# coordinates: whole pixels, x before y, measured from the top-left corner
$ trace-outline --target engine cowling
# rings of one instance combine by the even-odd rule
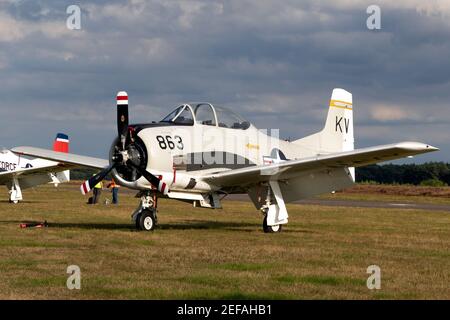
[[[110,172],[115,181],[122,185],[134,189],[138,189],[138,184],[137,182],[143,175],[134,167],[129,164],[120,163]],[[144,170],[146,170],[148,163],[148,152],[144,142],[136,135],[126,146],[126,155],[129,161],[133,162],[134,165]],[[113,142],[110,149],[109,158],[110,164],[112,164],[116,158],[121,156],[121,142],[118,136]]]

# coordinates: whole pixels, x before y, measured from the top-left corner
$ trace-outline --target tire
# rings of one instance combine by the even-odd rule
[[[267,225],[267,216],[265,216],[263,222],[263,229],[264,233],[277,233],[281,232],[282,228],[282,225],[270,226]]]
[[[137,216],[136,223],[139,230],[148,231],[153,231],[156,225],[156,218],[152,210],[144,210]]]
[[[137,230],[141,230],[140,225],[140,223],[141,213],[138,213],[136,217],[135,224]]]

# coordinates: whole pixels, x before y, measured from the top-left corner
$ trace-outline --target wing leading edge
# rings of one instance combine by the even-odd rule
[[[248,167],[239,169],[224,171],[219,173],[207,175],[200,178],[205,182],[213,184],[217,186],[227,186],[248,185],[265,181],[292,178],[299,174],[310,171],[316,171],[347,167],[358,167],[376,163],[439,150],[439,149],[429,145],[417,142],[402,142],[398,143],[358,149],[346,152],[333,153],[295,160],[289,160],[278,164]]]
[[[109,165],[109,160],[91,157],[67,153],[58,152],[50,150],[32,147],[25,147],[17,147],[12,149],[11,151],[17,154],[27,156],[31,156],[67,164],[98,169],[103,169]]]

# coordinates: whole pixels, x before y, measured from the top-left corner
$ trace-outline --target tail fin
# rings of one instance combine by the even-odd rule
[[[69,136],[63,133],[58,133],[54,141],[53,148],[53,150],[59,152],[68,153],[69,151]]]
[[[63,133],[58,133],[54,141],[53,147],[53,151],[61,152],[65,153],[69,153],[69,136]],[[70,170],[64,170],[66,171],[58,172],[56,173],[51,175],[53,181],[52,181],[55,185],[56,186],[60,183],[69,182],[70,180]]]
[[[344,89],[335,88],[332,93],[326,122],[324,128],[320,132],[295,141],[293,143],[303,146],[306,150],[310,151],[311,155],[318,154],[322,154],[338,152],[349,151],[354,149],[353,118],[352,94]]]

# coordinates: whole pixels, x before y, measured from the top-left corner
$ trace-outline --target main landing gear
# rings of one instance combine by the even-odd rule
[[[278,181],[270,181],[267,187],[267,193],[265,203],[266,204],[261,207],[261,211],[264,215],[263,224],[263,231],[266,233],[276,233],[281,232],[283,224],[288,224],[288,215],[279,185]]]
[[[11,185],[11,189],[9,191],[10,198],[9,199],[9,203],[13,203],[16,204],[23,200],[22,193],[19,183],[18,179],[14,177]]]
[[[281,232],[283,225],[288,223],[288,215],[279,185],[278,181],[270,181],[267,186],[267,193],[265,203],[260,209],[264,216],[263,221],[263,231],[266,233],[276,233]],[[157,199],[156,190],[147,190],[139,192],[136,196],[140,198],[140,203],[138,207],[132,215],[132,218],[138,230],[149,231],[154,230],[158,223],[157,212]]]
[[[263,229],[264,233],[274,233],[281,232],[282,230],[282,226],[281,224],[273,226],[269,226],[267,223],[267,215],[265,215],[263,221]]]
[[[136,211],[132,214],[132,219],[135,223],[137,230],[150,231],[154,230],[157,225],[158,220],[157,217],[157,200],[156,193],[151,191],[142,191],[136,196],[140,196],[141,200],[140,204]]]

